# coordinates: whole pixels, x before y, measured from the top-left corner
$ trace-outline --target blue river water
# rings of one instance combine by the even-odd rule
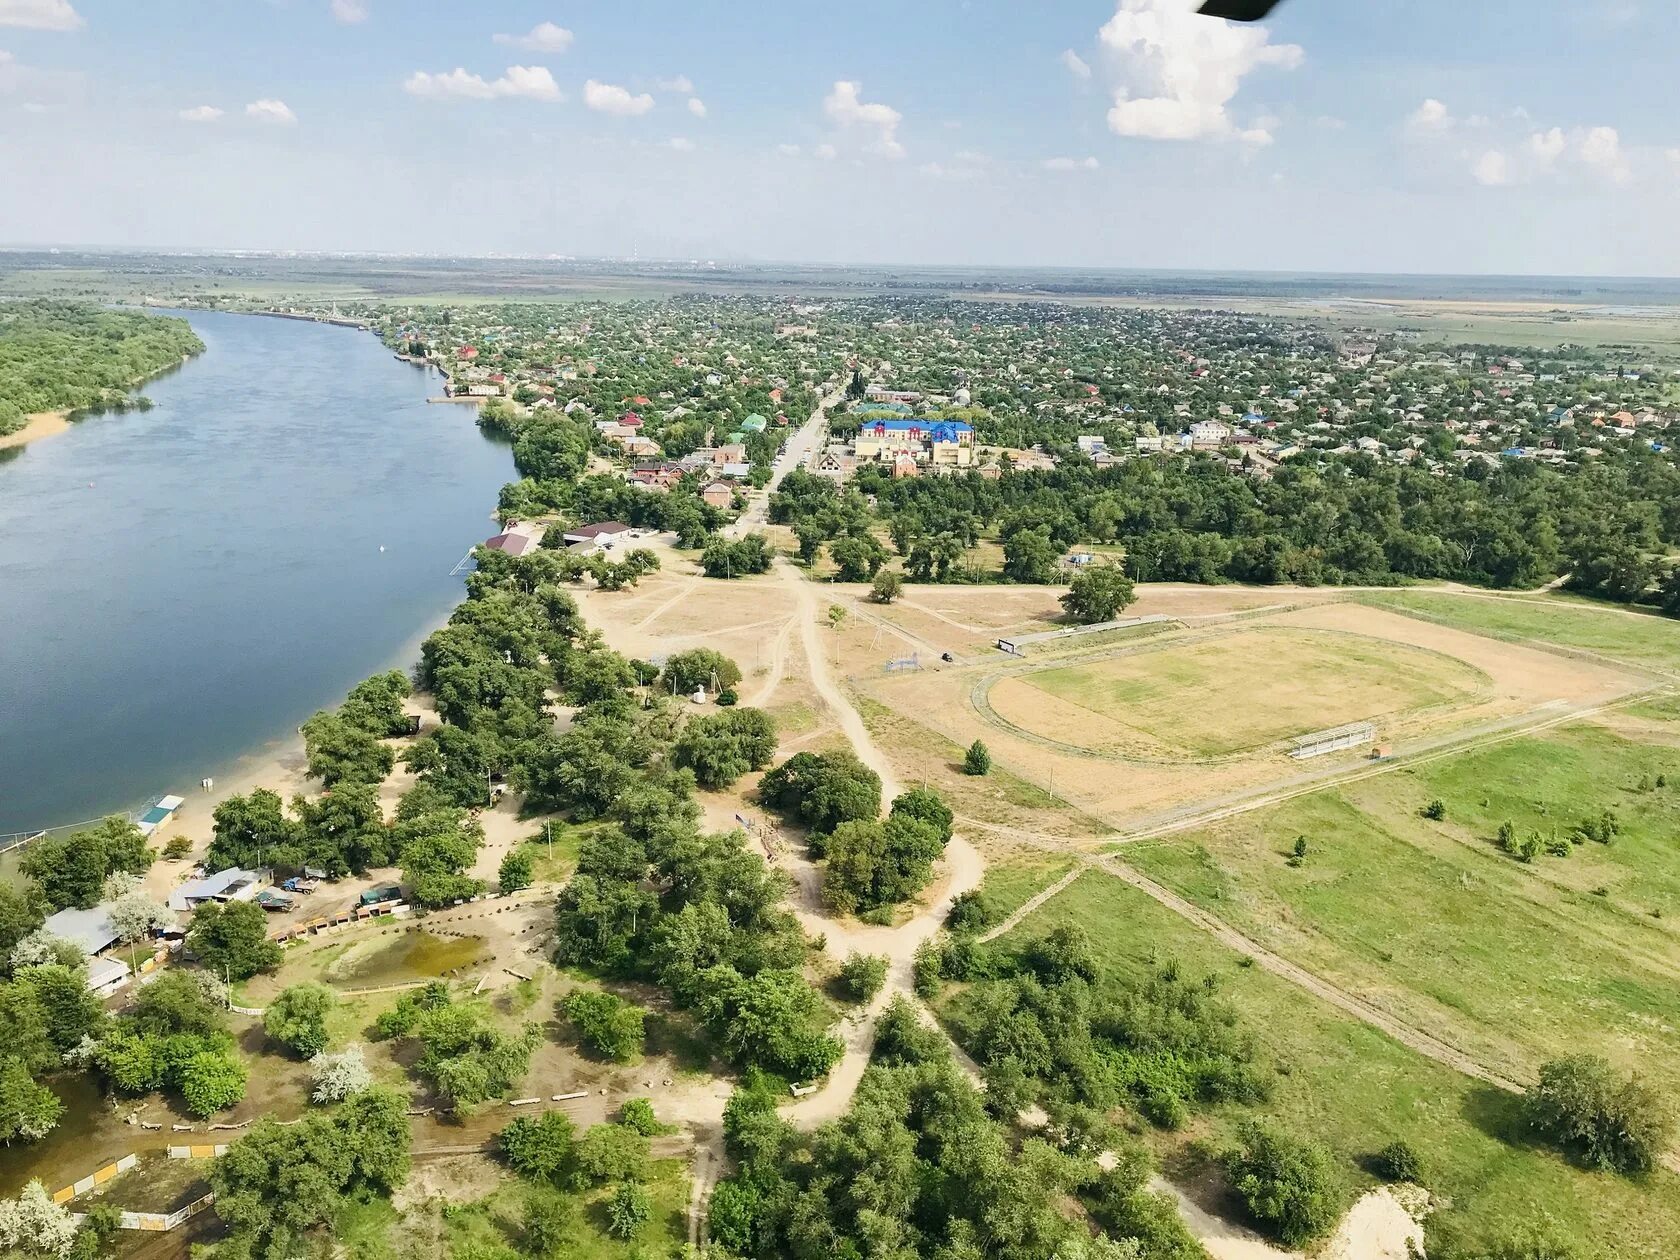
[[[470,546],[491,534],[497,488],[513,474],[509,448],[478,431],[471,407],[425,403],[440,382],[425,369],[398,361],[369,333],[312,323],[223,313],[179,312],[191,321],[208,352],[142,388],[155,409],[90,417],[63,433],[0,454],[0,834],[62,824],[141,806],[166,791],[189,795],[202,779],[280,737],[373,671],[409,663],[417,640],[462,597],[462,581],[448,573]]]

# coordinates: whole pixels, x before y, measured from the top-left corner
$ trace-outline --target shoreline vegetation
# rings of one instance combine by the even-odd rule
[[[17,446],[64,431],[70,423],[93,413],[150,408],[150,399],[132,396],[135,389],[206,350],[187,320],[65,302],[35,301],[0,308],[0,448]]]

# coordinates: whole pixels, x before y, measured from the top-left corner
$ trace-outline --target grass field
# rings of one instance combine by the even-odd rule
[[[1575,598],[1559,597],[1504,598],[1436,591],[1394,591],[1360,596],[1360,602],[1409,614],[1420,615],[1462,629],[1506,639],[1550,644],[1661,670],[1680,672],[1680,620],[1615,608]]]
[[[435,1197],[399,1213],[387,1200],[348,1204],[334,1223],[333,1234],[343,1260],[449,1260],[468,1257],[496,1260],[520,1256],[521,1222],[525,1203],[535,1196],[563,1200],[571,1212],[572,1225],[562,1246],[545,1254],[548,1260],[631,1260],[635,1257],[674,1255],[686,1239],[686,1207],[690,1187],[684,1162],[664,1159],[651,1163],[646,1185],[653,1202],[653,1217],[634,1240],[622,1241],[611,1236],[606,1227],[605,1205],[612,1192],[608,1187],[577,1195],[511,1182],[473,1203],[454,1204]]]
[[[1519,1078],[1527,1078],[1548,1058],[1589,1049],[1672,1087],[1680,1084],[1680,941],[1669,918],[1653,918],[1651,910],[1680,910],[1680,850],[1672,840],[1680,817],[1680,752],[1631,743],[1589,727],[1507,743],[1303,797],[1190,835],[1126,846],[1122,857],[1257,940]],[[1567,843],[1568,856],[1541,855],[1528,865],[1506,855],[1494,841],[1501,822],[1563,836],[1604,808],[1614,808],[1623,829],[1613,845]],[[1670,765],[1677,787],[1640,792],[1637,781]],[[1424,804],[1437,796],[1447,804],[1448,818],[1437,823],[1419,815]],[[1297,837],[1306,837],[1310,852],[1298,869],[1285,860]]]
[[[1152,744],[1199,758],[1229,756],[1292,736],[1353,722],[1391,717],[1467,699],[1484,681],[1477,670],[1451,658],[1398,644],[1348,635],[1293,629],[1255,627],[1197,642],[1182,643],[1023,675],[1028,686],[1077,709],[1094,748],[1123,753],[1138,731]]]
[[[1091,932],[1106,965],[1119,974],[1136,974],[1148,965],[1175,958],[1190,975],[1211,975],[1279,1072],[1271,1098],[1257,1109],[1296,1134],[1317,1138],[1340,1157],[1350,1183],[1368,1182],[1358,1163],[1394,1138],[1404,1138],[1422,1153],[1426,1183],[1444,1202],[1429,1222],[1432,1256],[1442,1244],[1477,1248],[1544,1219],[1587,1260],[1655,1260],[1673,1255],[1673,1241],[1680,1236],[1680,1184],[1663,1172],[1646,1185],[1577,1170],[1555,1155],[1526,1143],[1514,1098],[1432,1063],[1259,968],[1241,968],[1236,956],[1169,911],[1114,878],[1093,871],[1044,905],[1016,930],[1014,940],[1037,936],[1059,925],[1076,924]],[[1222,1108],[1210,1118],[1215,1133],[1226,1134],[1249,1109]],[[1185,1141],[1185,1135],[1156,1135],[1168,1152]]]

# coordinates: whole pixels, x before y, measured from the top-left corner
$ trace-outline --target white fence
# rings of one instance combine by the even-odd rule
[[[1376,735],[1375,723],[1361,722],[1311,733],[1295,738],[1290,757],[1297,759],[1308,759],[1374,742]]]

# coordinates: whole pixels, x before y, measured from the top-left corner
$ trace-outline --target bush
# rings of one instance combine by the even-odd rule
[[[574,1131],[570,1120],[563,1113],[550,1111],[537,1116],[519,1115],[498,1134],[498,1148],[503,1158],[516,1174],[531,1181],[559,1184],[569,1173],[574,1151]]]
[[[513,892],[529,887],[533,880],[533,863],[530,855],[523,848],[509,851],[501,863],[498,872],[498,886],[503,893]]]
[[[913,981],[916,994],[925,999],[931,999],[937,996],[940,990],[943,971],[943,949],[937,940],[929,939],[922,942],[915,952],[913,964]]]
[[[980,777],[988,775],[992,767],[992,761],[989,750],[982,741],[976,740],[966,751],[963,765],[964,773],[971,776]]]
[[[638,1234],[652,1217],[652,1204],[651,1197],[645,1187],[638,1182],[624,1182],[619,1185],[607,1205],[607,1211],[609,1232],[621,1240],[627,1240]]]
[[[1525,1110],[1530,1126],[1556,1144],[1578,1155],[1586,1164],[1597,1169],[1635,1175],[1651,1171],[1666,1148],[1671,1121],[1664,1102],[1654,1089],[1637,1078],[1620,1079],[1606,1060],[1589,1054],[1554,1060],[1542,1066],[1539,1082],[1525,1099]]]
[[[1340,1212],[1340,1194],[1330,1157],[1323,1148],[1314,1143],[1299,1141],[1267,1126],[1252,1121],[1243,1127],[1241,1145],[1225,1154],[1223,1162],[1233,1189],[1240,1195],[1251,1213],[1277,1240],[1291,1247],[1302,1247],[1324,1234],[1335,1222]]]
[[[303,1059],[312,1058],[325,1050],[328,1039],[326,1023],[338,1003],[331,990],[318,983],[302,983],[288,987],[276,996],[264,1012],[264,1029],[269,1037]]]
[[[999,917],[993,904],[978,890],[971,890],[962,894],[954,900],[947,916],[946,927],[955,934],[977,935],[984,932],[996,923]]]
[[[619,1123],[647,1137],[655,1136],[663,1132],[664,1128],[657,1119],[650,1098],[631,1098],[621,1105]]]
[[[633,1129],[623,1125],[599,1124],[588,1129],[575,1145],[571,1162],[570,1181],[573,1188],[580,1190],[614,1181],[639,1181],[644,1178],[649,1156],[649,1143],[647,1138]]]
[[[1414,1148],[1403,1140],[1395,1140],[1377,1153],[1373,1161],[1373,1169],[1379,1177],[1390,1182],[1420,1182],[1422,1177],[1420,1157]]]
[[[1434,798],[1422,809],[1422,816],[1427,819],[1438,821],[1444,820],[1446,816],[1446,806],[1444,801],[1439,798]]]
[[[610,994],[593,990],[579,990],[566,997],[563,1006],[564,1012],[586,1044],[602,1057],[619,1062],[628,1061],[641,1052],[645,1038],[645,1010]]]
[[[192,851],[192,841],[184,835],[175,835],[168,841],[163,851],[163,857],[167,860],[183,860],[190,856]]]
[[[180,1073],[180,1092],[190,1113],[201,1118],[235,1105],[244,1098],[247,1080],[247,1070],[244,1063],[230,1052],[207,1050],[193,1055]]]
[[[841,967],[838,977],[839,987],[848,999],[856,1003],[865,1004],[871,1001],[885,984],[889,960],[884,956],[852,952]]]

